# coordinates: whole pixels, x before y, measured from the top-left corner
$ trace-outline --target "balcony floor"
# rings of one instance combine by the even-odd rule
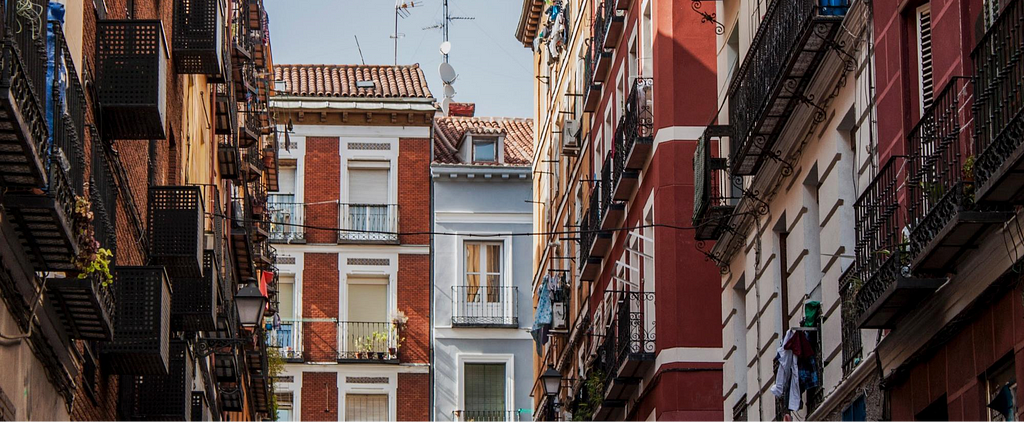
[[[911,234],[912,240],[918,237],[928,236],[930,240],[924,244],[911,266],[916,273],[943,275],[954,270],[957,263],[964,255],[978,246],[996,226],[1005,222],[1014,216],[1012,211],[976,211],[958,210],[946,225],[940,230],[934,233],[919,233],[925,227],[920,227]]]
[[[932,279],[897,277],[896,281],[891,284],[860,318],[858,325],[860,329],[893,328],[901,315],[922,301],[946,282],[946,278],[936,278]]]
[[[1006,203],[1018,205],[1024,204],[1024,139],[1020,139],[1023,135],[1017,135],[1017,139],[1010,139],[1010,143],[1018,146],[1005,157],[992,157],[997,151],[986,151],[979,155],[978,161],[982,162],[987,159],[1001,160],[1001,164],[995,168],[989,179],[977,189],[976,196],[980,203]],[[1016,117],[1007,127],[1017,126],[1016,130],[1009,129],[1004,131],[1000,137],[1013,137],[1015,133],[1019,134],[1024,132],[1024,112]],[[993,147],[1006,142],[1001,140],[994,143]]]
[[[73,239],[70,216],[66,215],[64,209],[54,197],[47,195],[19,194],[7,194],[2,203],[16,228],[21,245],[36,269],[48,271],[66,271],[75,269],[72,259],[79,251]]]

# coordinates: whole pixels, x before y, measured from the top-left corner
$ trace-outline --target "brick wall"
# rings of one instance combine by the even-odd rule
[[[306,139],[305,175],[303,175],[305,194],[305,202],[313,205],[307,205],[306,216],[306,224],[310,226],[325,227],[337,227],[339,222],[337,201],[340,197],[340,170],[339,137],[311,137]],[[307,229],[306,238],[309,243],[337,243],[337,231]]]
[[[331,372],[302,372],[301,420],[314,421],[339,421],[338,406],[337,373]]]
[[[430,205],[431,194],[430,173],[429,167],[431,155],[431,143],[429,139],[403,138],[400,141],[398,180],[399,230],[404,233],[415,232],[423,233],[429,231],[431,226]],[[403,235],[399,239],[402,244],[428,244],[430,239],[429,235],[423,234]]]
[[[338,264],[338,255],[333,253],[306,253],[303,272],[303,305],[302,314],[305,319],[335,319],[339,316],[338,302],[339,273]],[[337,357],[337,327],[335,322],[303,322],[303,349],[307,361],[335,361]]]
[[[396,420],[403,421],[423,421],[430,420],[429,409],[429,375],[425,373],[400,373],[398,376]]]
[[[430,255],[416,255],[400,254],[399,259],[398,284],[398,308],[404,311],[409,320],[404,333],[405,341],[400,351],[400,358],[403,363],[429,363],[430,285]]]

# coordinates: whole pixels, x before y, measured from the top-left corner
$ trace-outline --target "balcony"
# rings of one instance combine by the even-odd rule
[[[170,359],[168,372],[164,375],[150,375],[121,378],[122,393],[119,402],[123,413],[129,420],[188,420],[191,415],[192,378],[195,370],[193,366],[193,357],[186,341],[176,340],[169,344],[169,355]]]
[[[261,136],[263,132],[262,128],[267,112],[265,103],[261,103],[254,99],[251,99],[243,104],[242,112],[239,131],[239,143],[242,148],[252,147],[258,145]],[[262,150],[259,150],[260,154],[260,158],[262,158]]]
[[[205,250],[204,257],[203,276],[198,278],[176,277],[172,279],[173,292],[171,316],[171,328],[175,331],[197,332],[202,331],[212,331],[216,329],[216,318],[218,295],[221,279],[218,266],[214,265],[215,255],[213,250]]]
[[[842,353],[842,368],[844,377],[848,376],[861,362],[863,358],[862,340],[858,323],[858,316],[856,310],[856,294],[863,284],[857,277],[856,266],[855,264],[848,267],[839,280],[841,301]]]
[[[104,138],[110,139],[166,139],[167,67],[168,52],[164,43],[165,37],[161,22],[157,20],[103,20],[97,22],[96,45],[96,70],[97,76],[96,89]]]
[[[351,322],[346,321],[338,323],[337,333],[338,337],[338,363],[382,363],[395,364],[399,363],[398,356],[398,340],[390,322]]]
[[[281,323],[280,327],[271,331],[268,336],[268,346],[279,349],[279,352],[284,360],[288,362],[302,362],[302,322],[296,322],[288,321]]]
[[[733,185],[733,180],[729,174],[727,159],[723,157],[724,151],[720,131],[726,127],[710,125],[698,141],[693,162],[695,180],[693,225],[695,229],[695,239],[699,241],[716,240],[729,228],[729,221],[742,195],[739,189]]]
[[[168,276],[163,267],[150,266],[148,267],[119,267],[114,270],[114,286],[118,300],[116,306],[114,332],[114,341],[102,345],[101,360],[113,373],[121,375],[167,375],[169,366],[168,343],[170,336],[171,288]]]
[[[606,376],[602,404],[594,413],[594,419],[599,420],[607,418],[618,408],[622,406],[630,396],[634,394],[639,386],[639,381],[654,362],[655,355],[656,323],[654,318],[655,296],[653,292],[612,291],[612,302],[614,306],[612,320],[607,329],[599,340],[599,365]]]
[[[609,189],[604,188],[611,185],[601,180],[596,180],[593,184],[588,206],[580,226],[580,244],[581,258],[579,262],[582,280],[590,281],[595,280],[599,272],[603,257],[607,254],[611,246],[612,232],[601,229],[605,212],[603,208],[606,202],[601,197],[607,197]]]
[[[301,226],[305,225],[305,204],[299,203],[283,202],[279,202],[272,199],[268,205],[268,209],[270,220],[270,241],[280,243],[305,243],[305,228]],[[294,196],[288,195],[289,199]],[[276,197],[273,194],[271,198]]]
[[[277,131],[266,134],[270,135],[267,139],[267,145],[264,146],[263,155],[264,166],[266,173],[266,186],[269,191],[274,192],[279,191],[279,156],[280,146]],[[268,122],[263,125],[268,130],[273,129],[273,125]]]
[[[760,169],[766,154],[773,154],[775,144],[797,106],[803,101],[808,87],[828,53],[840,28],[850,4],[849,0],[832,1],[830,6],[819,6],[819,0],[771,1],[729,92],[729,119],[736,136],[734,143],[737,147],[732,156],[732,172],[736,175],[753,175]]]
[[[638,171],[642,169],[653,146],[654,135],[653,108],[653,78],[636,78],[625,104],[624,114],[620,122],[624,129],[621,143],[616,143],[616,151],[622,150],[621,156],[616,156],[616,167],[629,171]]]
[[[259,147],[255,145],[251,145],[243,151],[242,157],[243,161],[243,169],[242,173],[245,178],[244,180],[248,182],[258,182],[262,178],[264,170],[263,154]]]
[[[240,150],[237,143],[237,138],[233,135],[218,135],[219,140],[217,148],[218,166],[219,171],[222,178],[228,180],[236,180],[240,178],[242,173],[240,168],[242,161]]]
[[[251,61],[253,57],[253,39],[250,35],[251,20],[250,5],[248,0],[231,0],[232,8],[231,25],[232,41],[231,39],[233,68],[239,69],[242,65]]]
[[[910,157],[907,162],[907,223],[911,227],[909,250],[912,270],[916,273],[943,275],[953,270],[960,259],[980,244],[992,228],[1010,219],[1013,214],[1008,205],[980,205],[975,204],[973,175],[965,166],[967,153],[971,146],[971,125],[973,121],[970,110],[973,103],[973,84],[969,78],[954,77],[936,98],[933,104],[924,114],[921,120],[909,133],[907,147]]]
[[[8,1],[3,4],[0,17],[0,30],[4,39],[0,65],[4,71],[0,75],[0,152],[0,182],[5,186],[37,187],[46,184],[47,175],[48,145],[47,117],[44,106],[48,84],[46,80],[47,68],[46,26],[30,27],[37,30],[8,31],[7,28],[25,27],[29,23],[28,18],[20,17],[16,12],[17,2]],[[47,1],[31,0],[25,3],[34,10],[46,10]]]
[[[233,83],[229,82],[216,84],[215,121],[215,130],[218,135],[235,135],[238,128],[238,106],[235,97]]]
[[[149,195],[148,230],[149,258],[152,264],[165,266],[169,275],[176,278],[202,278],[205,221],[204,217],[205,209],[201,186],[155,186],[150,188]]]
[[[585,79],[583,110],[588,113],[596,111],[602,95],[603,85],[602,80],[597,79],[598,75],[602,75],[606,74],[611,62],[612,53],[603,49],[598,49],[592,46],[596,38],[590,38],[590,46],[585,54],[584,63],[585,68],[584,71]]]
[[[224,68],[223,46],[226,28],[222,0],[183,0],[175,2],[172,47],[176,72],[180,74],[199,74],[213,76],[221,75]]]
[[[1020,95],[1024,87],[1024,62],[1018,53],[1024,50],[1024,5],[1019,1],[1010,1],[1006,6],[971,54],[975,68],[975,88],[977,95],[975,102],[975,130],[978,154],[974,170],[977,189],[976,197],[979,203],[999,203],[1024,204],[1024,114],[1024,98]]]
[[[253,264],[254,252],[253,248],[254,244],[253,234],[254,229],[252,210],[252,199],[247,187],[242,193],[235,196],[232,200],[231,214],[232,216],[230,234],[231,232],[231,243],[239,280],[243,280],[254,277],[255,269]]]
[[[516,286],[479,286],[466,285],[452,287],[452,327],[513,328],[518,328],[518,291]]]
[[[338,238],[338,243],[383,243],[394,244],[398,243],[398,205],[374,204],[340,204],[339,214],[341,222]]]
[[[265,239],[257,242],[254,248],[255,257],[254,258],[256,268],[262,271],[274,271],[275,269],[277,253],[275,248],[271,246],[268,240]]]
[[[265,12],[261,0],[246,0],[249,4],[248,8],[249,18],[249,36],[251,40],[252,49],[252,57],[257,66],[262,67],[266,65],[266,53],[267,47],[266,39],[269,37],[264,32]]]
[[[612,168],[615,164],[614,159],[614,154],[608,154],[601,171],[601,182],[596,182],[595,187],[600,189],[600,214],[598,219],[601,230],[611,230],[619,227],[625,215],[625,203],[621,200],[615,197],[616,188],[627,182],[623,179],[638,178],[638,172],[625,172],[620,169]],[[607,251],[603,251],[602,255]]]
[[[452,413],[452,421],[473,422],[492,422],[519,421],[523,420],[520,410],[509,410],[505,411],[501,410],[495,411],[473,410],[454,410]]]
[[[34,166],[35,158],[23,155],[26,149],[11,146],[11,156],[0,152],[0,162],[5,162],[0,173],[9,190],[3,199],[3,205],[17,232],[22,247],[36,271],[78,271],[74,261],[79,252],[79,242],[73,229],[76,219],[88,218],[84,215],[76,216],[76,202],[85,196],[84,187],[86,182],[84,149],[85,129],[85,98],[60,25],[52,22],[48,27],[54,32],[53,43],[49,47],[54,57],[54,66],[51,79],[39,78],[45,89],[33,86],[9,87],[9,95],[16,95],[14,90],[25,89],[21,94],[32,96],[49,90],[49,100],[32,105],[24,104],[25,108],[19,111],[16,105],[7,104],[10,110],[0,112],[0,120],[5,112],[9,118],[30,119],[35,110],[47,110],[41,130],[23,128],[32,121],[13,121],[9,123],[15,132],[24,131],[43,136],[43,143],[35,146],[49,152],[40,157],[44,174],[41,179],[24,177],[22,164],[28,163]],[[6,44],[10,54],[4,58],[17,59],[18,44]],[[96,189],[111,190],[110,179],[97,180]],[[11,143],[19,143],[16,133],[3,138]],[[103,247],[112,248],[111,239],[100,239]],[[44,49],[44,45],[26,41],[25,47],[32,46]],[[42,69],[44,76],[48,70],[44,61]],[[106,156],[92,158],[102,161]],[[30,37],[32,31],[24,31]],[[17,25],[28,25],[19,21]]]

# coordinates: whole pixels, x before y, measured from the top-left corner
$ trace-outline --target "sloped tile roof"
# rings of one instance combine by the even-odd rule
[[[321,97],[407,98],[432,98],[422,70],[418,64],[397,66],[385,65],[373,65],[275,64],[274,68],[275,80],[285,81],[285,95]],[[373,81],[374,88],[365,88],[356,86],[358,81]]]
[[[526,166],[531,165],[534,151],[533,120],[521,118],[481,117],[436,117],[434,123],[435,127],[434,138],[435,163],[446,164],[467,164],[459,160],[457,156],[458,147],[463,140],[466,133],[475,134],[504,134],[504,166]]]

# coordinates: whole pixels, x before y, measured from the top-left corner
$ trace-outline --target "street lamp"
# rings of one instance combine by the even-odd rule
[[[265,309],[268,301],[257,286],[255,279],[250,278],[247,285],[237,292],[235,296],[235,301],[238,311],[240,322],[243,327],[250,328],[257,326],[262,322]]]
[[[541,380],[545,390],[545,394],[548,399],[548,420],[555,420],[555,402],[561,386],[562,377],[560,372],[555,369],[551,364],[548,368],[541,376]]]

